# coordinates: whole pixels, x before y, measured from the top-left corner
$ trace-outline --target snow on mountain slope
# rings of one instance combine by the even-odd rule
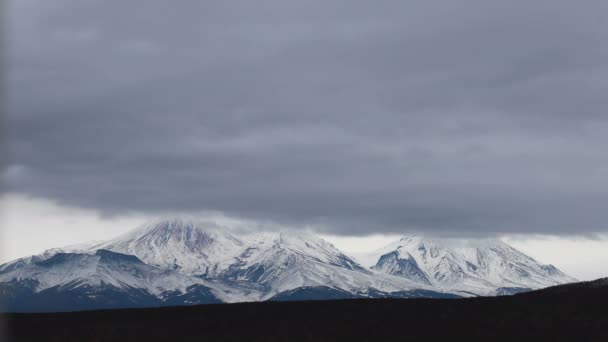
[[[91,249],[106,249],[121,253],[134,255],[149,264],[168,269],[174,269],[186,274],[209,277],[216,276],[219,271],[227,267],[244,248],[244,243],[238,238],[232,234],[229,228],[220,226],[215,223],[176,218],[157,221],[143,226],[109,241],[92,246]]]
[[[69,284],[81,286],[93,286],[108,285],[118,288],[131,288],[144,289],[155,296],[167,291],[176,291],[185,292],[188,287],[197,284],[205,284],[204,281],[174,272],[160,269],[146,264],[134,256],[121,254],[105,250],[98,250],[93,254],[69,253],[58,253],[42,261],[37,261],[16,269],[0,273],[0,282],[18,281],[28,279],[36,282],[36,291],[41,291],[53,287]]]
[[[365,293],[371,290],[378,290],[390,292],[415,288],[420,286],[408,280],[384,275],[373,272],[364,268],[323,239],[307,233],[287,231],[272,233],[266,233],[256,236],[250,240],[243,252],[237,257],[237,261],[221,274],[224,278],[234,280],[251,282],[263,285],[267,292],[265,299],[281,292],[301,287],[323,286],[355,293]]]
[[[158,220],[148,223],[108,241],[102,241],[91,243],[66,246],[47,250],[39,254],[18,259],[0,265],[0,272],[12,270],[39,261],[47,259],[58,253],[93,253],[101,248],[123,254],[134,255],[146,263],[164,269],[178,270],[184,274],[206,277],[213,277],[221,270],[227,268],[242,251],[245,247],[243,241],[232,234],[230,228],[217,225],[216,223],[182,218],[170,218]]]
[[[366,269],[324,240],[309,233],[289,231],[260,233],[236,236],[227,228],[204,222],[180,219],[159,220],[106,242],[51,250],[34,257],[20,259],[2,266],[1,275],[11,271],[34,272],[44,285],[49,281],[46,277],[53,277],[53,271],[39,269],[38,263],[66,251],[85,253],[78,258],[94,260],[98,250],[106,250],[133,256],[144,262],[147,267],[168,272],[172,271],[179,283],[184,283],[180,290],[192,283],[192,279],[202,279],[219,291],[218,295],[226,302],[267,299],[278,293],[304,286],[323,286],[363,294],[376,291],[389,292],[402,291],[420,288],[431,289],[406,279],[392,276]],[[127,281],[118,279],[123,273],[104,273],[105,269],[91,266],[85,263],[80,271],[84,278],[90,277],[91,281],[98,279],[110,284],[127,283],[139,287],[143,286],[141,280],[149,284],[152,278],[143,280],[131,279]],[[127,272],[143,273],[138,269],[122,270]],[[153,283],[148,291],[158,294]],[[178,288],[177,283],[164,289],[169,290]]]
[[[126,291],[137,290],[142,291],[160,300],[159,304],[168,303],[179,305],[179,300],[188,300],[192,303],[198,300],[208,300],[211,296],[215,301],[228,302],[237,302],[258,300],[264,295],[254,287],[242,286],[236,286],[219,281],[209,280],[191,276],[169,269],[164,269],[144,263],[135,256],[118,253],[102,249],[98,249],[90,253],[57,253],[44,260],[32,262],[11,270],[0,271],[0,286],[11,283],[23,283],[32,284],[31,289],[36,293],[54,288],[73,289],[78,287],[96,289],[111,287]]]
[[[99,243],[87,243],[85,244],[79,244],[67,246],[59,248],[52,248],[44,251],[38,254],[16,259],[0,265],[0,273],[2,273],[17,269],[31,264],[37,262],[45,260],[59,253],[86,252],[90,251],[92,246],[93,246]]]
[[[454,239],[430,239],[417,235],[408,235],[398,241],[387,246],[378,252],[380,256],[376,264],[371,268],[377,271],[409,279],[418,283],[442,289],[468,292],[478,294],[488,295],[520,291],[524,289],[536,289],[575,281],[575,279],[566,275],[551,265],[543,265],[521,252],[498,240],[487,240],[466,241]]]
[[[79,253],[58,253],[42,261],[34,261],[11,270],[0,272],[0,301],[6,310],[31,312],[46,311],[66,311],[108,308],[148,307],[155,306],[204,304],[247,300],[239,292],[226,289],[223,284],[216,284],[170,270],[165,270],[145,264],[135,256],[117,253],[106,250],[98,250],[93,254]]]
[[[227,227],[222,227],[211,223],[180,219],[165,219],[144,226],[107,242],[92,246],[91,250],[102,248],[122,253],[135,255],[148,264],[223,283],[247,292],[252,300],[270,297],[274,294],[302,286],[327,286],[350,291],[367,291],[371,289],[386,291],[394,291],[410,289],[416,284],[406,279],[401,279],[380,274],[373,274],[324,240],[309,233],[290,231],[242,234],[238,237]]]
[[[112,298],[121,298],[125,289],[133,302],[150,303],[156,305],[205,302],[209,300],[228,302],[265,300],[282,293],[300,288],[323,288],[324,293],[345,291],[357,297],[475,295],[509,294],[574,281],[551,265],[542,265],[520,252],[499,241],[489,240],[473,243],[454,240],[427,239],[417,236],[408,236],[388,246],[379,252],[376,264],[370,269],[364,267],[326,241],[310,233],[289,231],[243,234],[236,235],[230,228],[211,223],[177,218],[160,220],[140,227],[109,241],[48,250],[38,255],[19,259],[0,266],[0,296],[4,288],[13,290],[22,285],[41,293],[49,289],[66,289],[73,292],[77,288],[89,288],[86,299],[110,286]]]

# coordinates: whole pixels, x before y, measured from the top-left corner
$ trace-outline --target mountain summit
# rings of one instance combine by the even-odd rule
[[[228,267],[234,260],[245,246],[244,242],[231,233],[231,229],[211,222],[179,218],[170,218],[151,222],[109,241],[91,247],[91,249],[106,249],[121,253],[134,255],[149,264],[162,268],[178,270],[189,275],[200,276],[214,276],[222,269]]]
[[[418,283],[440,288],[482,294],[507,294],[546,287],[575,281],[575,279],[566,275],[553,266],[540,264],[535,260],[498,239],[469,240],[426,238],[420,235],[408,235],[380,250],[378,262],[371,268],[377,271],[409,279]]]

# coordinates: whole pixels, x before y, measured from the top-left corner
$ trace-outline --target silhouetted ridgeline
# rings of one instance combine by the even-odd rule
[[[363,299],[298,302],[275,302],[205,305],[201,306],[38,314],[2,314],[9,328],[9,341],[273,341],[427,341],[432,340],[453,341],[470,340],[487,341],[608,341],[608,279],[572,284],[512,296],[463,299]]]

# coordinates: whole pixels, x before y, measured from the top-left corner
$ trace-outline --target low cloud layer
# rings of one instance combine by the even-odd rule
[[[293,225],[313,225],[330,234],[369,234],[413,229],[454,234],[525,233],[576,234],[608,231],[608,96],[608,3],[604,1],[515,1],[490,4],[486,1],[435,2],[431,1],[188,1],[14,0],[7,3],[7,82],[6,146],[9,157],[2,170],[3,192],[22,193],[109,214],[218,211],[227,215]]]

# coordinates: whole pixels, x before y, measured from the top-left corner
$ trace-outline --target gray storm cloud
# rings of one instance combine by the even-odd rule
[[[457,1],[183,1],[13,0],[6,4],[7,136],[4,143],[9,155],[3,171],[4,191],[22,193],[109,213],[183,211],[219,211],[229,215],[296,225],[313,224],[335,234],[364,234],[372,232],[397,232],[409,228],[450,233],[586,233],[608,231],[608,96],[608,3],[604,1]]]

